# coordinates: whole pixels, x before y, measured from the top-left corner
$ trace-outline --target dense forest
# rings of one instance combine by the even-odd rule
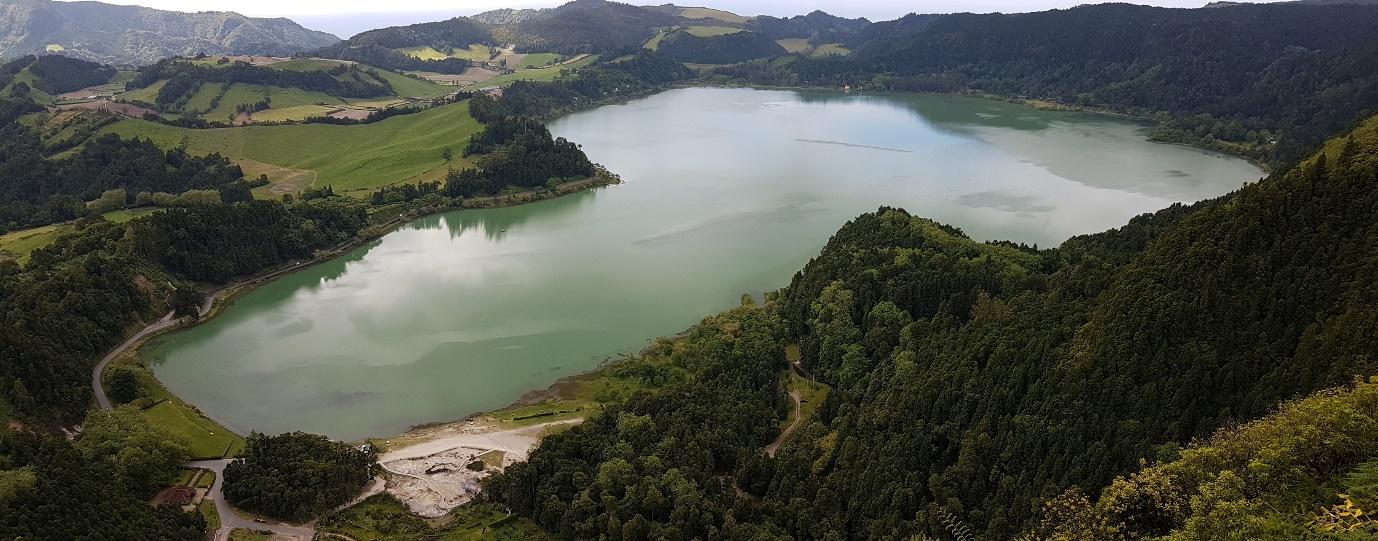
[[[1222,198],[1141,217],[1115,231],[1072,238],[1055,250],[969,240],[959,230],[887,208],[861,216],[841,229],[772,304],[780,329],[762,336],[758,360],[733,359],[730,376],[698,377],[643,397],[539,446],[529,464],[492,481],[493,495],[563,537],[778,539],[896,538],[943,533],[958,522],[985,538],[1011,538],[1039,522],[1041,505],[1072,487],[1094,492],[1142,461],[1174,461],[1183,446],[1237,420],[1258,418],[1283,401],[1374,373],[1378,330],[1378,259],[1371,257],[1378,238],[1378,123],[1372,122],[1311,160]],[[814,422],[788,440],[773,459],[757,453],[779,428],[755,417],[783,398],[778,383],[756,381],[784,369],[775,351],[791,341],[800,344],[803,369],[833,388]],[[691,344],[681,365],[721,363],[722,347],[697,354]],[[754,408],[732,397],[744,380],[757,395]],[[1200,527],[1228,528],[1221,517],[1202,512]],[[692,434],[716,433],[715,444],[686,445]],[[752,337],[751,326],[703,323]],[[1130,539],[1137,526],[1112,525]],[[715,398],[679,404],[688,395]]]
[[[563,138],[553,138],[548,129],[539,121],[514,117],[504,117],[490,123],[479,133],[474,135],[464,150],[465,157],[477,155],[476,167],[450,172],[445,181],[445,194],[454,197],[468,197],[493,194],[508,188],[531,188],[549,186],[553,182],[586,178],[594,175],[594,166],[578,145]]]
[[[304,521],[344,504],[361,492],[372,476],[375,457],[371,449],[359,449],[317,435],[295,432],[272,436],[253,434],[246,439],[246,447],[240,458],[226,466],[223,489],[226,499],[239,508],[277,518],[296,521]]]
[[[657,51],[679,62],[715,64],[729,64],[754,59],[774,57],[785,54],[786,50],[773,39],[762,33],[742,31],[729,34],[706,37],[696,36],[686,31],[670,33],[660,41]]]
[[[767,16],[758,16],[747,21],[745,28],[768,35],[773,39],[806,39],[812,44],[840,42],[848,42],[856,38],[857,34],[869,27],[871,23],[864,18],[850,19],[835,16],[817,10],[804,15],[782,18]]]
[[[545,83],[518,81],[504,91],[498,110],[474,109],[475,118],[481,120],[509,115],[539,118],[545,118],[610,99],[638,95],[693,77],[693,72],[681,64],[661,55],[643,52],[632,57],[613,62],[599,63],[580,70],[568,76]]]
[[[15,75],[27,68],[33,77],[32,88],[51,94],[65,93],[109,82],[117,71],[113,68],[96,63],[59,55],[27,55],[0,65],[0,77]]]
[[[1370,378],[1353,386],[1324,391],[1306,399],[1288,403],[1266,418],[1226,430],[1150,467],[1115,480],[1093,500],[1076,487],[1046,503],[1042,517],[1025,540],[1114,541],[1151,538],[1171,540],[1214,539],[1306,539],[1354,541],[1378,538],[1378,521],[1369,515],[1378,507],[1378,380]]]
[[[331,247],[357,234],[367,224],[362,206],[339,200],[309,200],[290,205],[264,201],[170,209],[122,225],[96,219],[77,224],[79,229],[34,252],[28,264],[21,269],[12,262],[0,262],[0,312],[7,324],[0,328],[0,390],[23,417],[77,421],[90,403],[90,369],[101,354],[122,340],[131,327],[166,313],[173,289],[192,287],[187,281],[219,283]]]
[[[114,135],[106,135],[90,139],[75,151],[61,158],[51,159],[38,134],[32,129],[12,122],[0,129],[0,188],[0,232],[69,220],[99,212],[87,204],[109,190],[125,189],[126,199],[116,209],[135,202],[136,192],[160,192],[176,194],[195,189],[224,190],[244,176],[240,168],[220,155],[190,156],[181,148],[163,150],[146,140],[127,140]]]
[[[146,500],[175,476],[188,453],[184,445],[148,425],[142,416],[130,406],[107,412],[92,412],[84,424],[84,429],[74,442],[63,438],[13,430],[0,431],[0,537],[7,539],[55,540],[94,539],[113,541],[200,541],[205,539],[205,521],[199,513],[186,513],[170,507],[151,507]]]
[[[1109,108],[1140,114],[1168,113],[1173,121],[1162,128],[1157,137],[1247,154],[1280,165],[1292,162],[1378,107],[1378,33],[1378,5],[1310,5],[1286,3],[1183,10],[1114,3],[1016,15],[916,15],[870,26],[848,42],[857,48],[849,58],[800,60],[786,64],[760,64],[719,69],[719,73],[765,84],[851,86],[912,91],[977,91],[1054,100],[1080,106]]]
[[[535,15],[509,27],[494,29],[494,38],[501,42],[516,44],[519,52],[542,52],[551,51],[563,54],[595,53],[637,49],[654,34],[654,28],[676,25],[684,20],[679,17],[634,5],[602,0],[574,0],[558,7],[540,11]]]

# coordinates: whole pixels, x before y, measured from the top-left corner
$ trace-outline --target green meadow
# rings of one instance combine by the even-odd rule
[[[589,65],[597,61],[599,55],[589,55],[544,68],[526,69],[498,76],[468,86],[473,87],[505,87],[517,81],[550,81],[559,77],[564,70],[575,70]]]
[[[480,44],[472,44],[466,48],[456,48],[448,55],[429,46],[422,46],[397,49],[397,51],[422,60],[440,60],[448,58],[456,58],[473,61],[486,61],[493,55],[490,47]]]
[[[272,165],[286,170],[316,172],[314,185],[331,185],[338,191],[362,191],[389,184],[441,178],[449,166],[462,167],[468,163],[457,156],[470,137],[482,128],[469,114],[467,101],[363,125],[347,126],[319,124],[305,124],[207,129],[187,129],[136,119],[126,119],[107,126],[102,131],[128,137],[147,138],[164,147],[183,145],[193,154],[219,153],[235,160],[245,159]],[[445,148],[451,148],[456,157],[449,164],[441,157]]]
[[[194,407],[172,394],[157,381],[150,370],[127,355],[111,366],[125,366],[134,368],[138,372],[142,394],[150,399],[153,405],[141,410],[143,417],[152,425],[187,444],[193,459],[211,459],[235,456],[243,449],[245,440],[207,417]]]
[[[699,37],[710,37],[733,34],[745,31],[739,28],[720,26],[690,26],[685,29],[690,34]]]

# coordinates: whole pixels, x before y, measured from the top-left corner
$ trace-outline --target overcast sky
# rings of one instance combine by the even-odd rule
[[[291,17],[306,26],[346,36],[361,29],[442,19],[458,15],[467,15],[498,8],[552,7],[561,4],[565,0],[408,0],[404,2],[386,2],[375,0],[102,0],[109,3],[141,5],[161,9],[184,11],[229,10],[252,16],[280,16]],[[675,0],[678,5],[706,5],[747,15],[795,15],[818,9],[837,15],[852,17],[866,17],[874,21],[893,19],[909,13],[990,12],[1035,11],[1097,2],[1093,0]],[[1128,0],[1137,3],[1176,7],[1200,7],[1209,0]],[[671,0],[632,0],[636,4],[661,4]]]

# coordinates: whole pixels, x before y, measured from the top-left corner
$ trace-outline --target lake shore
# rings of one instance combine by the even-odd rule
[[[635,190],[638,195],[634,198],[620,197],[624,195],[630,195],[633,191],[620,191],[605,198],[598,198],[598,202],[603,206],[611,205],[622,205],[610,207],[622,211],[636,209],[632,216],[650,218],[647,222],[635,222],[634,226],[628,228],[628,222],[622,221],[627,214],[616,214],[619,219],[613,226],[601,225],[596,227],[584,225],[595,223],[604,224],[600,221],[591,221],[585,218],[567,219],[569,214],[556,214],[570,224],[586,229],[596,229],[596,238],[616,240],[606,245],[611,247],[629,246],[638,251],[660,247],[679,242],[687,242],[703,238],[707,235],[719,235],[725,228],[731,230],[748,227],[753,231],[776,238],[782,238],[792,245],[791,249],[778,251],[790,253],[780,257],[790,257],[795,253],[812,253],[816,248],[812,247],[813,240],[787,240],[791,239],[805,239],[826,238],[826,231],[831,231],[839,221],[844,221],[855,212],[851,207],[835,209],[836,216],[816,217],[817,213],[811,213],[807,231],[801,230],[800,225],[794,222],[784,222],[777,220],[746,219],[750,214],[729,214],[725,216],[711,213],[704,215],[692,214],[681,217],[674,209],[683,208],[687,199],[696,201],[701,199],[714,206],[723,196],[723,192],[715,191],[716,187],[712,189],[700,189],[697,184],[677,185],[678,190],[671,191],[669,197],[658,190],[649,190],[657,193],[642,193],[646,190]],[[424,428],[445,425],[446,411],[450,412],[449,419],[454,419],[468,412],[475,411],[503,412],[502,417],[511,416],[505,421],[514,422],[518,421],[527,422],[579,415],[579,408],[588,404],[580,404],[575,400],[562,399],[562,394],[567,395],[560,387],[569,383],[567,379],[555,380],[561,376],[578,373],[587,370],[592,370],[593,374],[585,373],[575,377],[598,378],[597,365],[606,355],[615,355],[616,351],[598,346],[599,351],[571,353],[565,350],[544,352],[534,363],[543,363],[541,370],[550,371],[563,370],[564,374],[546,379],[542,376],[521,388],[504,389],[499,401],[490,397],[483,403],[473,403],[484,401],[470,398],[455,399],[445,397],[462,396],[466,397],[481,396],[487,389],[477,388],[460,393],[456,389],[467,388],[463,383],[465,377],[482,379],[472,371],[467,371],[464,375],[447,373],[448,377],[457,375],[456,386],[447,388],[448,392],[442,392],[427,385],[421,385],[430,392],[427,396],[438,401],[451,404],[450,408],[433,408],[420,414],[412,414],[409,419],[404,416],[399,420],[413,424],[412,428],[404,431],[408,433]],[[628,175],[635,173],[634,178],[647,178],[648,173],[648,167],[653,171],[658,171],[666,166],[675,164],[673,156],[681,155],[684,151],[677,146],[671,148],[670,138],[656,138],[638,135],[630,139],[625,135],[614,133],[610,134],[602,128],[611,120],[591,118],[585,115],[573,115],[561,122],[567,127],[566,135],[573,140],[587,140],[601,149],[634,149],[627,151],[638,157],[634,158],[617,157],[611,162],[620,170],[630,167]],[[375,417],[369,417],[371,410],[358,406],[366,400],[378,400],[368,394],[372,392],[377,395],[376,391],[380,386],[355,381],[359,378],[345,374],[336,374],[335,381],[344,382],[337,390],[332,390],[335,394],[323,398],[349,400],[353,413],[341,413],[325,424],[306,425],[299,423],[295,426],[313,426],[326,433],[335,433],[340,439],[356,441],[371,436],[393,434],[405,424],[399,423],[388,426],[381,423],[367,424]],[[567,280],[571,275],[571,269],[578,276],[588,276],[599,287],[608,282],[610,273],[602,268],[604,264],[586,262],[595,261],[609,253],[617,254],[626,250],[617,248],[598,250],[581,249],[577,250],[569,250],[570,243],[567,234],[549,237],[557,242],[549,246],[549,250],[538,250],[528,244],[520,245],[515,253],[510,249],[503,251],[482,253],[480,259],[496,254],[503,257],[519,255],[523,258],[531,257],[527,254],[551,253],[562,259],[554,263],[534,267],[545,269],[561,269],[552,272],[561,278],[561,283],[568,284]],[[748,176],[752,183],[760,185],[755,187],[738,180],[728,183],[734,189],[747,191],[751,193],[762,193],[761,189],[774,189],[780,186],[787,186],[791,189],[799,189],[801,185],[814,190],[825,200],[832,200],[839,190],[849,197],[855,196],[859,193],[867,199],[880,202],[871,204],[885,204],[893,199],[892,186],[879,184],[866,186],[876,193],[858,192],[858,185],[848,184],[844,187],[820,177],[813,185],[802,184],[791,175],[788,180],[754,174]],[[214,393],[205,405],[215,411],[229,412],[232,421],[243,427],[258,426],[262,429],[270,431],[291,430],[293,425],[280,422],[267,424],[276,426],[276,428],[260,425],[253,420],[256,417],[245,417],[242,411],[258,411],[257,415],[264,415],[276,410],[274,396],[288,396],[274,393],[284,387],[274,388],[266,387],[259,382],[247,387],[242,387],[246,392],[263,396],[267,401],[254,403],[250,401],[244,403],[253,405],[244,410],[228,409],[222,408],[236,408],[235,403],[245,401],[245,397],[250,395],[237,392],[226,394],[222,392]],[[1031,178],[1049,178],[1056,182],[1059,189],[1081,189],[1085,186],[1094,186],[1094,180],[1070,179],[1055,175],[1051,176],[1047,175],[1049,167],[1041,166],[1029,166],[1027,161],[1021,161],[1018,155],[1002,154],[999,146],[972,138],[977,146],[972,146],[982,159],[973,159],[970,163],[988,163],[984,152],[1005,157],[1009,167],[1026,167],[1030,169]],[[421,237],[413,239],[408,235],[410,246],[406,243],[388,245],[395,249],[386,253],[397,252],[399,257],[413,258],[409,262],[392,265],[398,269],[405,269],[405,272],[414,274],[414,269],[424,269],[440,261],[415,257],[421,250],[409,250],[404,248],[443,248],[451,244],[456,244],[453,239],[449,241],[443,240],[445,235],[429,235],[440,239]],[[779,95],[743,96],[741,92],[725,94],[716,89],[701,89],[701,97],[695,99],[708,106],[707,110],[724,110],[729,106],[740,106],[743,101],[749,102],[754,99],[770,100],[793,99],[788,96]],[[792,128],[782,127],[783,131],[779,133],[764,134],[772,137],[755,137],[741,145],[734,145],[730,148],[716,148],[712,142],[707,143],[703,149],[697,150],[702,155],[731,155],[735,152],[755,156],[753,152],[742,150],[761,141],[796,141],[799,134]],[[950,144],[946,134],[935,133],[934,137],[927,139],[921,137],[933,130],[925,131],[922,123],[908,121],[908,116],[896,117],[897,127],[916,131],[914,141],[916,146],[912,152],[919,154],[940,147],[945,147]],[[886,107],[907,107],[907,105],[883,104],[871,103],[878,100],[841,100],[847,103],[847,108],[859,108],[863,114],[858,115],[854,110],[835,107],[819,109],[836,116],[839,121],[867,118],[864,113],[868,112],[884,111]],[[181,391],[196,396],[195,388],[199,385],[204,388],[204,384],[196,383],[198,374],[209,373],[196,367],[204,361],[196,361],[191,364],[172,365],[177,369],[175,375],[164,375],[170,377],[169,381],[175,383]],[[1123,146],[1139,145],[1135,141],[1143,142],[1143,135],[1137,135],[1139,129],[1126,123],[1116,129],[1112,123],[1105,123],[1091,119],[1087,119],[1090,124],[1097,126],[1109,124],[1108,132],[1119,134],[1104,140],[1124,141]],[[525,198],[539,196],[531,194],[510,194],[505,196],[488,198],[476,198],[465,202],[465,208],[481,208],[491,206],[504,206],[524,202]],[[532,314],[532,306],[513,305],[513,299],[493,299],[495,294],[489,293],[482,302],[499,301],[504,308],[499,308],[500,316],[494,316],[490,313],[488,317],[527,317],[521,314]],[[423,213],[401,215],[382,224],[373,227],[366,239],[375,239],[397,228],[398,224],[413,217],[429,214],[434,211],[428,211]],[[335,288],[335,300],[354,304],[358,299],[350,298],[350,290],[361,291],[360,287],[367,287],[371,284],[366,280],[360,282],[357,276],[355,282],[351,282],[347,288]],[[721,280],[712,275],[708,276],[712,280],[732,282],[727,285],[735,291],[740,291],[744,280],[757,280],[749,271],[735,272],[729,276]],[[622,337],[622,343],[633,345],[649,336],[663,335],[673,331],[667,324],[643,333],[637,332],[635,337]],[[427,328],[426,331],[433,334],[453,331],[459,333],[457,329],[482,328],[483,321],[469,321],[465,323],[453,323],[446,327]],[[218,297],[216,303],[217,311],[228,305],[224,300],[231,300],[247,293],[257,287],[258,282],[228,292]],[[1040,115],[1022,107],[1008,106],[999,112],[1004,113],[1006,118],[1024,118],[1018,115],[1029,114],[1041,117],[1046,116],[1053,119],[1065,118],[1054,115]],[[948,101],[954,102],[941,107],[954,107],[960,110],[969,109],[986,110],[990,108],[974,101],[964,102],[958,100],[933,100],[945,105]],[[514,300],[528,304],[539,299],[537,295],[531,293],[532,289],[525,287],[511,289],[509,295],[515,295]],[[641,104],[628,107],[610,107],[605,114],[625,116],[637,114],[645,108]],[[267,327],[257,329],[241,326],[240,331],[249,333],[241,337],[237,344],[256,336],[268,336],[274,329]],[[328,321],[349,323],[340,319],[339,312],[330,311],[317,314],[307,312],[309,317],[321,317],[311,322],[316,323]],[[206,355],[216,358],[213,350],[229,351],[237,346],[227,343],[220,347],[211,348],[204,344],[199,347],[203,350],[196,359],[207,359]],[[251,346],[252,353],[240,352],[239,355],[249,354],[255,357],[271,360],[275,357],[272,351],[259,346]],[[623,282],[619,280],[616,289],[625,292],[646,290],[647,284]],[[952,176],[961,176],[951,172],[935,172],[922,182],[941,183],[942,179]],[[502,235],[492,233],[486,242],[483,237],[473,237],[473,242],[479,245],[493,244],[501,240]],[[830,152],[860,152],[849,147],[842,150],[815,149],[811,147],[807,155],[815,159],[819,153]],[[396,306],[405,306],[409,303],[425,302],[428,297],[409,293],[407,296],[398,298],[407,302]],[[608,325],[607,328],[636,329],[641,320],[631,322],[618,320],[615,325]],[[659,99],[662,102],[668,100],[674,103],[682,103],[686,97],[676,90],[674,95]],[[990,126],[1017,134],[1014,130],[1027,129],[1021,125],[1010,127],[990,122]],[[1070,229],[1072,235],[1081,231],[1099,230],[1102,226],[1093,224]],[[695,320],[718,309],[712,306],[693,311]],[[484,294],[482,290],[473,290],[461,298],[470,304],[476,303],[473,293]],[[562,360],[552,361],[548,359],[564,359],[578,357],[579,366],[573,367],[569,365],[559,366],[562,362],[577,362]],[[396,210],[400,205],[375,214],[375,221],[382,222],[384,216],[391,217],[387,210]],[[696,265],[705,264],[703,259],[691,258],[681,263],[681,268],[685,265]],[[337,354],[347,357],[362,349],[341,349],[337,347]],[[1155,209],[1170,203],[1169,202],[1133,209],[1133,212]],[[980,232],[990,238],[1004,238],[1002,230],[993,232]],[[688,315],[681,315],[680,320],[674,322],[675,328],[682,328],[683,324],[689,322]],[[446,261],[446,268],[458,268],[455,263],[466,263],[459,258]],[[387,378],[398,378],[397,374],[405,373],[404,369],[388,370]],[[1194,164],[1178,165],[1174,164],[1170,167],[1196,171]],[[987,208],[980,205],[1000,204],[1000,202],[990,203],[975,201],[970,203],[975,208]],[[1089,179],[1103,178],[1093,172],[1084,172],[1080,175]],[[820,176],[832,178],[846,175],[848,171],[839,171],[832,174]],[[898,155],[894,156],[886,155],[885,160],[896,161],[908,159]],[[1188,161],[1204,159],[1208,160],[1217,158],[1198,158],[1193,155],[1183,154]],[[699,176],[697,161],[691,161],[694,176]],[[360,314],[360,316],[376,319],[381,318],[383,314]],[[554,382],[556,388],[536,389],[548,382]],[[320,410],[317,416],[323,419],[329,419],[327,410]],[[655,110],[661,103],[651,100],[648,110]],[[944,218],[955,223],[972,223],[968,221],[961,221],[951,216]],[[1148,149],[1149,155],[1155,155],[1170,151]],[[746,107],[745,111],[769,111],[769,109]],[[500,227],[505,232],[511,221],[502,221]],[[773,280],[767,284],[760,285],[777,287],[782,284]],[[403,388],[393,383],[390,390],[396,394],[396,389]],[[912,101],[894,98],[889,100],[897,103]],[[1049,234],[1056,234],[1060,238],[1065,238],[1065,234],[1059,231]],[[449,344],[468,343],[454,340],[442,343]],[[438,423],[415,425],[426,421],[442,421]],[[375,358],[392,358],[388,356],[378,357],[379,352],[372,352]],[[647,133],[657,133],[659,127],[651,128]],[[600,207],[580,205],[586,209],[595,209]],[[233,419],[235,412],[241,412],[237,421]],[[716,247],[712,253],[726,253]],[[698,299],[696,305],[710,304]],[[299,266],[288,270],[294,272],[303,268]],[[456,338],[466,338],[465,334],[455,334]],[[968,113],[958,118],[965,119],[973,114]],[[796,150],[782,149],[786,153],[797,152]],[[754,249],[749,253],[756,254],[760,253],[759,249]],[[343,364],[336,372],[348,369]],[[828,137],[828,134],[820,134],[812,137]],[[536,231],[527,231],[522,235],[531,235]],[[1113,221],[1106,223],[1120,223],[1117,216]],[[437,246],[426,246],[422,240]],[[793,206],[785,206],[785,210],[795,209]],[[915,184],[914,188],[919,189],[923,184]],[[387,408],[386,404],[379,403],[377,406]],[[609,313],[622,313],[617,310],[610,310]],[[389,332],[395,332],[403,329],[389,329]],[[794,268],[798,265],[791,263],[788,268]],[[223,362],[219,364],[211,363],[217,366],[226,366]],[[536,368],[529,368],[528,371],[535,373]],[[452,407],[456,404],[475,404]],[[418,378],[417,384],[427,380]],[[797,217],[792,213],[786,213],[790,217]],[[349,304],[339,304],[342,309]],[[212,336],[219,335],[219,331],[215,331]],[[528,237],[522,236],[521,240],[526,241]],[[806,104],[812,100],[802,99]],[[656,152],[669,153],[663,156]],[[339,254],[332,254],[327,257],[335,257]],[[954,208],[951,204],[943,208]],[[399,352],[406,356],[410,352]],[[1041,243],[1044,239],[1034,238]],[[496,405],[502,409],[493,410]],[[1051,169],[1056,170],[1056,162]],[[302,314],[293,310],[292,314]],[[326,328],[327,323],[318,328]],[[219,340],[225,341],[223,334]],[[729,175],[721,178],[734,178]],[[423,408],[410,408],[418,411]],[[788,277],[781,273],[782,279]],[[766,123],[774,126],[778,123]],[[1062,123],[1053,123],[1055,127]],[[773,247],[782,246],[773,243]],[[713,268],[722,268],[720,264]],[[749,274],[741,277],[737,274]],[[434,296],[436,292],[426,294]],[[557,325],[560,321],[551,321]],[[454,358],[454,354],[450,353],[450,358]],[[560,316],[569,317],[568,313]],[[523,265],[527,260],[521,259]],[[1147,179],[1151,182],[1158,179]],[[350,340],[354,337],[343,337]],[[221,328],[217,324],[214,329]],[[405,392],[396,396],[404,396]],[[1074,116],[1071,121],[1077,121]],[[446,252],[436,252],[437,255]],[[270,382],[273,386],[279,384]],[[447,281],[452,277],[446,276]],[[524,358],[517,360],[528,361]],[[550,240],[537,236],[543,240]],[[843,163],[839,161],[830,163]],[[397,250],[399,246],[404,249]],[[510,405],[501,406],[505,403]],[[769,150],[773,147],[762,150]]]
[[[526,204],[622,183],[621,178],[601,168],[594,177],[563,183],[551,189],[546,188],[462,199],[458,206],[403,212],[384,223],[370,226],[354,238],[317,254],[309,260],[292,262],[262,272],[216,289],[207,296],[203,310],[196,318],[186,318],[173,325],[165,325],[135,340],[116,347],[118,353],[112,362],[97,364],[92,383],[103,381],[105,371],[114,366],[136,364],[147,373],[145,384],[157,386],[152,394],[167,397],[166,402],[187,410],[183,415],[202,418],[221,430],[241,436],[246,434],[229,428],[226,423],[217,420],[203,412],[193,403],[183,399],[166,388],[140,360],[140,350],[154,339],[191,328],[214,319],[241,297],[266,284],[331,260],[394,231],[412,221],[432,215],[461,210],[493,208]],[[130,335],[135,336],[149,328],[145,326]]]

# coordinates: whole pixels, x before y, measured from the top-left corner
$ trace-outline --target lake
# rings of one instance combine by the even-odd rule
[[[231,429],[274,433],[299,429],[345,439],[393,435],[419,423],[450,420],[508,405],[523,394],[642,347],[653,337],[679,332],[709,314],[734,306],[742,295],[781,288],[846,220],[886,204],[962,228],[976,240],[1004,239],[1052,247],[1072,235],[1101,231],[1174,203],[1219,196],[1264,175],[1248,161],[1181,146],[1150,143],[1146,125],[1117,117],[1036,110],[1012,104],[963,97],[692,88],[574,114],[550,123],[552,133],[580,143],[591,158],[622,176],[626,184],[512,208],[460,211],[419,219],[348,254],[257,288],[208,323],[160,339],[143,350],[161,382]]]

